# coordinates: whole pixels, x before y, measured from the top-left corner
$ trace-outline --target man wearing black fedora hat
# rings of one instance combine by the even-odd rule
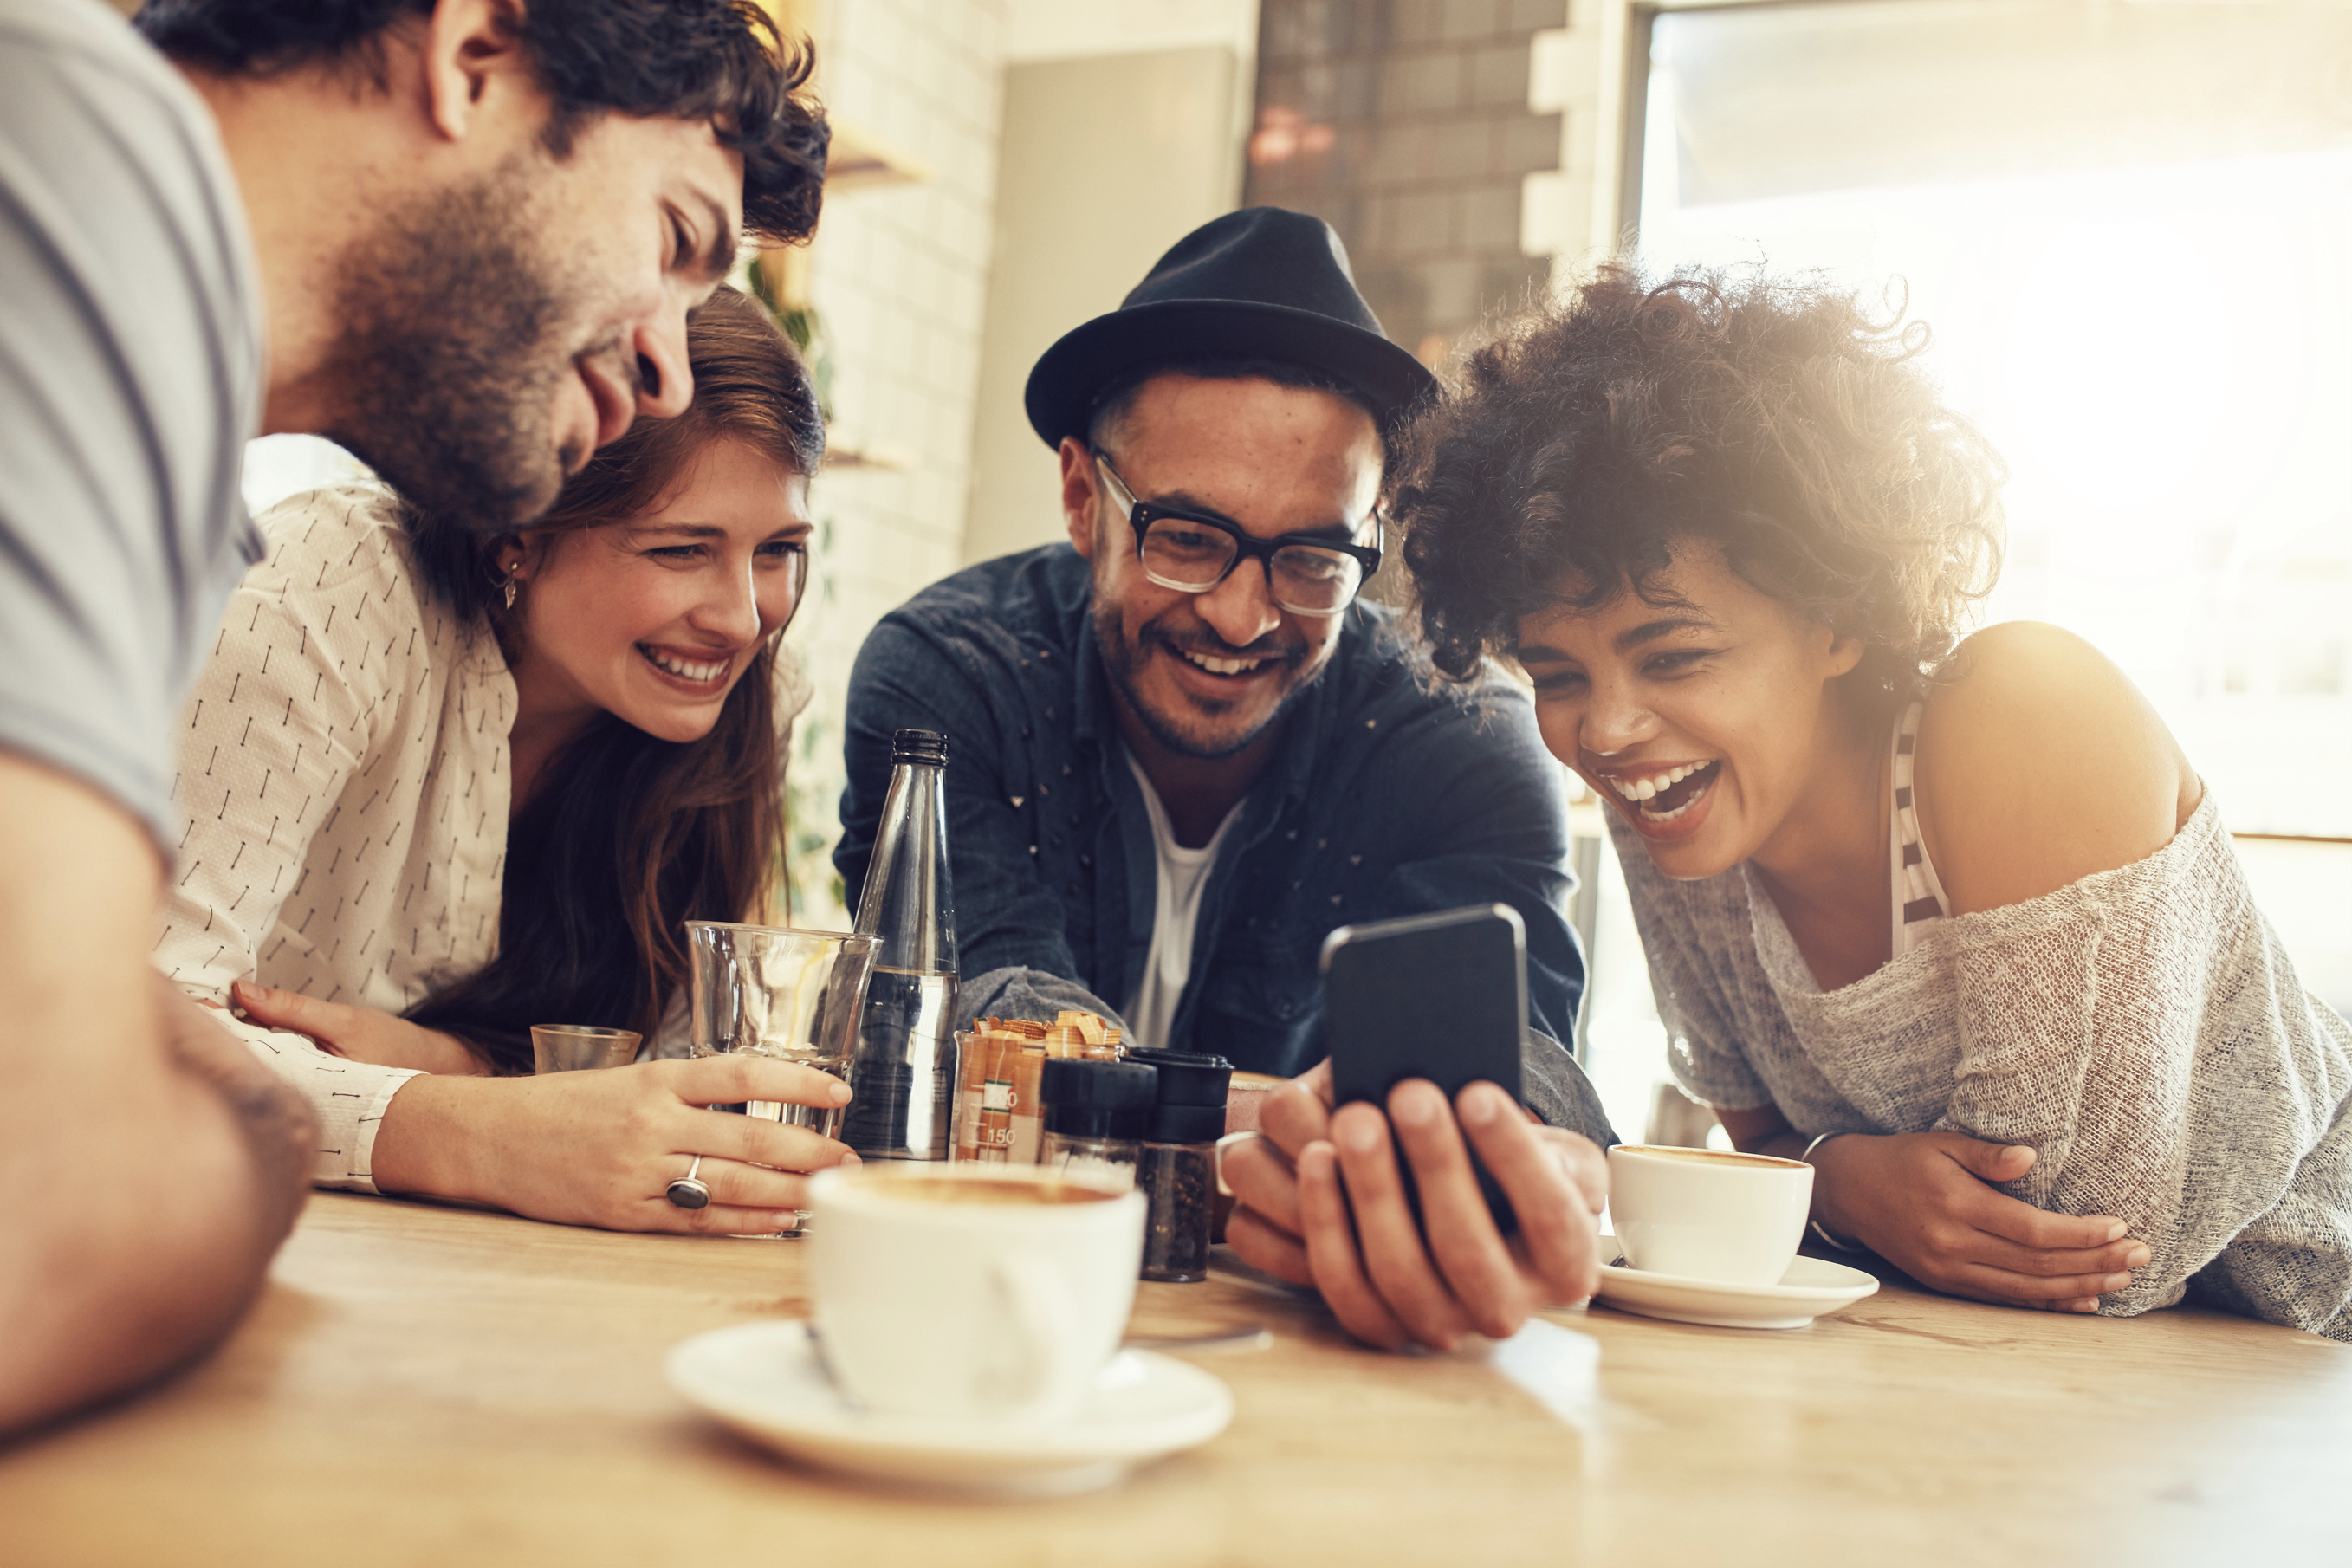
[[[893,731],[919,726],[951,736],[946,788],[963,983],[958,1015],[1047,1018],[1074,1007],[1121,1016],[1136,1044],[1220,1052],[1244,1069],[1299,1078],[1323,1056],[1318,947],[1334,926],[1477,903],[1510,903],[1527,926],[1530,1022],[1522,1093],[1545,1127],[1459,1101],[1469,1136],[1514,1194],[1530,1233],[1506,1249],[1466,1185],[1476,1218],[1424,1250],[1403,1215],[1387,1139],[1350,1131],[1370,1108],[1339,1116],[1336,1145],[1365,1243],[1314,1220],[1339,1177],[1321,1153],[1297,1163],[1258,1149],[1234,1165],[1244,1205],[1232,1234],[1247,1257],[1305,1283],[1318,1281],[1347,1326],[1375,1343],[1449,1342],[1467,1329],[1509,1333],[1533,1303],[1589,1294],[1606,1116],[1568,1051],[1584,968],[1566,912],[1570,879],[1561,781],[1522,694],[1499,679],[1465,691],[1432,682],[1389,608],[1359,600],[1386,545],[1379,507],[1388,440],[1435,379],[1381,332],[1328,226],[1305,215],[1256,207],[1217,218],[1176,244],[1118,309],[1074,329],[1039,359],[1025,391],[1031,424],[1059,454],[1068,542],[976,565],[925,590],[876,627],[851,676],[840,869],[849,889],[862,885],[882,806]],[[1450,1198],[1469,1178],[1453,1109],[1424,1082],[1402,1087],[1390,1105],[1433,1215],[1468,1212]],[[1315,1074],[1276,1121],[1321,1128]],[[1340,1246],[1355,1265],[1347,1285],[1330,1258]]]

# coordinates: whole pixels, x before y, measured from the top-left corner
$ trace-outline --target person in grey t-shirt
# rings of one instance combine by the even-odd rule
[[[688,404],[684,320],[724,276],[744,224],[774,242],[804,238],[815,223],[826,135],[820,111],[796,93],[807,59],[727,0],[582,0],[557,23],[454,2],[170,0],[141,15],[142,39],[99,0],[0,0],[0,1435],[20,1429],[178,1365],[231,1327],[299,1209],[317,1142],[308,1109],[144,962],[154,900],[180,836],[171,762],[184,693],[259,541],[236,496],[243,441],[262,431],[316,431],[340,438],[417,503],[478,529],[511,529],[539,515],[569,473],[639,415],[669,416]]]

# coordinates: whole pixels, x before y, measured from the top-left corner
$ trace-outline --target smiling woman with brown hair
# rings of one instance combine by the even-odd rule
[[[793,1225],[803,1173],[847,1153],[812,1131],[705,1109],[751,1100],[830,1104],[847,1096],[838,1079],[784,1062],[653,1059],[616,1070],[529,1079],[532,1024],[621,1026],[647,1035],[654,1058],[683,1056],[684,921],[759,919],[779,866],[782,726],[807,698],[807,683],[780,641],[807,577],[807,479],[822,455],[823,431],[804,367],[758,305],[722,288],[688,328],[695,400],[677,418],[640,421],[571,479],[552,510],[526,532],[487,536],[415,511],[379,484],[298,496],[261,520],[271,551],[234,598],[183,731],[178,802],[192,822],[153,961],[198,999],[238,1004],[253,1047],[312,1100],[323,1126],[315,1179],[326,1185],[468,1198],[541,1218],[620,1228],[772,1232]],[[667,1186],[692,1174],[710,1189],[708,1207],[675,1207]]]
[[[1506,654],[1532,679],[1545,742],[1605,799],[1681,1080],[1715,1110],[1738,1147],[1812,1162],[1815,1229],[1836,1245],[1864,1245],[1942,1290],[2017,1305],[2128,1315],[2189,1298],[2352,1340],[2352,1029],[2306,993],[2249,893],[2215,804],[2152,708],[2096,650],[2058,628],[2020,623],[1955,636],[1998,572],[2000,462],[1914,363],[1927,333],[1871,321],[1847,294],[1785,282],[1682,274],[1655,286],[1612,266],[1564,304],[1522,318],[1469,360],[1462,388],[1418,427],[1397,505],[1435,663],[1457,679]]]

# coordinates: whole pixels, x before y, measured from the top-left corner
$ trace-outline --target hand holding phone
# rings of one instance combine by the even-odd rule
[[[1536,1122],[1500,1086],[1475,1083],[1448,1102],[1433,1087],[1418,1082],[1396,1090],[1384,1109],[1360,1104],[1333,1109],[1328,1060],[1266,1100],[1260,1132],[1224,1151],[1220,1168],[1238,1199],[1227,1236],[1237,1257],[1279,1279],[1315,1289],[1348,1332],[1370,1344],[1395,1350],[1410,1343],[1451,1350],[1469,1332],[1507,1339],[1538,1309],[1586,1300],[1596,1285],[1595,1221],[1606,1194],[1606,1161],[1589,1139]],[[1502,1237],[1489,1220],[1467,1157],[1475,1150],[1512,1195],[1521,1222],[1517,1235]],[[1408,1167],[1423,1176],[1431,1226],[1425,1235],[1407,1205],[1400,1173]]]
[[[1478,1080],[1493,1081],[1517,1100],[1521,1095],[1521,1055],[1527,1016],[1524,924],[1509,906],[1490,904],[1338,929],[1326,939],[1322,957],[1334,1107],[1362,1100],[1385,1109],[1391,1089],[1409,1079],[1427,1079],[1452,1102],[1465,1086]],[[1472,1147],[1469,1153],[1482,1194],[1501,1234],[1510,1236],[1518,1224],[1508,1199]],[[1417,1225],[1423,1218],[1410,1163],[1400,1146],[1397,1162]]]

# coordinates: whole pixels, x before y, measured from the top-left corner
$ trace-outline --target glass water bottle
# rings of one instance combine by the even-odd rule
[[[944,1161],[949,1153],[955,1068],[951,1028],[958,979],[942,774],[947,760],[947,735],[935,731],[905,728],[894,732],[890,781],[866,877],[856,905],[856,931],[879,942],[849,1078],[854,1093],[845,1121],[842,1138],[865,1159]]]

